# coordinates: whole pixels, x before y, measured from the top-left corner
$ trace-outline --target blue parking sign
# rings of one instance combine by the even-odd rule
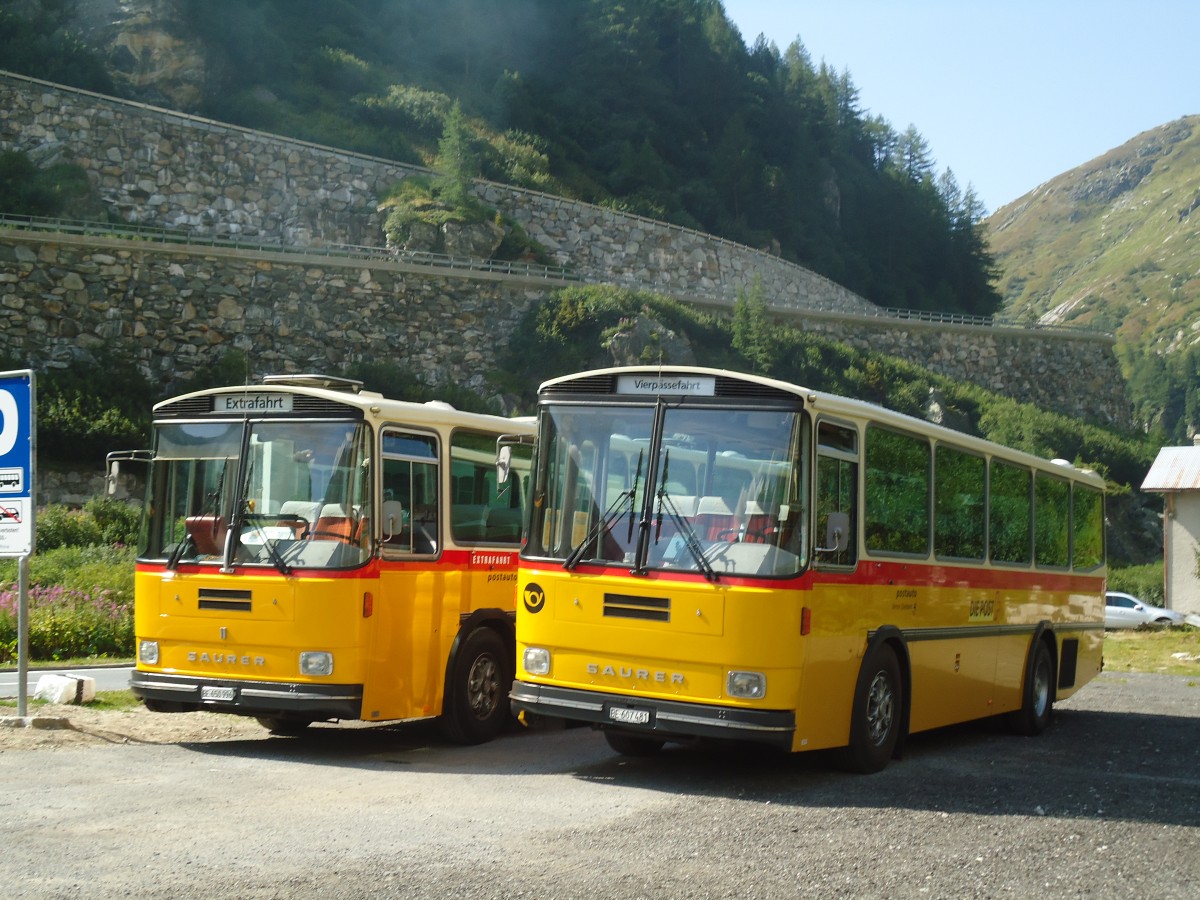
[[[34,540],[34,483],[35,407],[34,376],[31,370],[0,373],[0,557],[32,555]]]

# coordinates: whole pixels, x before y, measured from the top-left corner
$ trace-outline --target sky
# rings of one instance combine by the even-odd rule
[[[927,143],[939,174],[949,167],[961,188],[971,187],[990,213],[1055,177],[1120,146],[1142,132],[1200,112],[1200,5],[1194,0],[802,0],[722,0],[728,18],[738,27],[748,48],[761,33],[781,51],[799,37],[816,68],[823,61],[840,73],[848,70],[865,114],[882,116],[899,133],[913,125]]]

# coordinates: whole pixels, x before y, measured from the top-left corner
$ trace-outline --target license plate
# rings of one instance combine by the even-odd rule
[[[609,707],[608,714],[610,720],[621,723],[643,725],[649,724],[650,718],[650,711],[643,709],[637,709],[614,707]]]
[[[231,687],[201,686],[201,700],[224,701],[233,701],[235,698],[235,688]]]

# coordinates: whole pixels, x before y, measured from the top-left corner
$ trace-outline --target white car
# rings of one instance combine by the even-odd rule
[[[1124,628],[1136,628],[1142,625],[1179,625],[1184,623],[1184,615],[1175,611],[1151,605],[1127,593],[1112,591],[1106,593],[1105,627],[1109,629]]]

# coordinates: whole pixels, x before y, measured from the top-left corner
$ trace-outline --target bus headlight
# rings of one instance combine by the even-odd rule
[[[157,641],[145,640],[141,640],[138,646],[138,661],[147,665],[157,665],[159,661],[159,645]]]
[[[730,671],[727,676],[727,692],[730,697],[741,699],[749,699],[754,700],[764,698],[766,691],[766,678],[764,674],[758,672],[744,671]]]
[[[530,675],[548,675],[550,670],[550,652],[543,648],[529,647],[524,650],[523,663],[524,670]]]
[[[327,676],[333,673],[333,653],[322,651],[304,651],[300,653],[299,667],[301,675],[316,676]]]

